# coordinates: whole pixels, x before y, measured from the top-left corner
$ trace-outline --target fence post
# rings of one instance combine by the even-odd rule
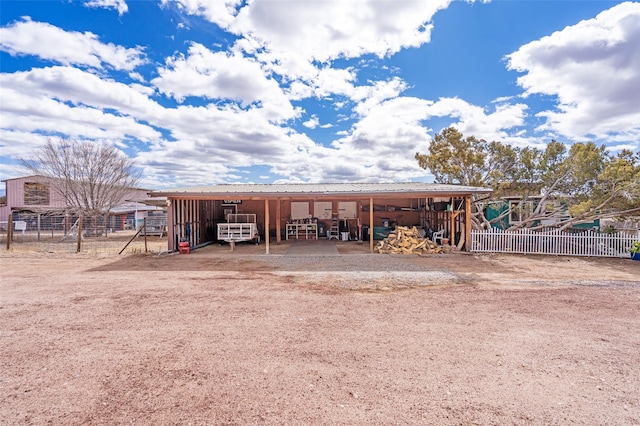
[[[77,248],[76,253],[80,253],[81,251],[82,231],[83,220],[83,216],[81,214],[79,217],[78,224],[77,243]]]
[[[145,252],[146,254],[148,250],[147,249],[147,219],[145,216],[143,219],[144,237]]]
[[[8,217],[7,227],[7,234],[6,249],[9,250],[13,236],[13,213],[10,213]]]

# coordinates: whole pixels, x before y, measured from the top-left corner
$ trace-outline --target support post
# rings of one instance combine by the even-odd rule
[[[7,227],[7,234],[6,249],[9,251],[13,236],[13,213],[10,213],[8,217]]]
[[[369,235],[370,253],[373,253],[374,229],[374,208],[373,197],[370,197],[369,208]]]
[[[175,227],[176,227],[175,222],[175,201],[169,200],[167,208],[167,236],[168,244],[167,248],[169,252],[171,252],[177,249],[175,239],[176,232]]]
[[[83,220],[83,216],[81,214],[79,217],[77,231],[77,246],[76,253],[80,253],[81,251],[82,231]]]
[[[269,230],[270,226],[269,219],[269,203],[268,199],[265,199],[265,242],[266,250],[265,254],[269,254],[270,244],[270,234]]]
[[[451,247],[455,246],[455,218],[453,208],[453,201],[452,199],[451,206],[451,210],[447,212],[449,217],[450,223],[450,228],[449,243]]]
[[[280,245],[281,241],[281,200],[279,197],[276,201],[276,244]]]
[[[145,216],[143,219],[144,238],[145,253],[147,253],[147,219]]]
[[[471,211],[471,195],[465,197],[465,244],[464,249],[469,252],[471,251],[471,230],[472,226]]]

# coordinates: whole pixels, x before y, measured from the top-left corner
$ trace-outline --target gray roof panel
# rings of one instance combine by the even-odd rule
[[[443,184],[410,182],[408,183],[304,183],[282,184],[227,184],[153,191],[150,196],[162,196],[180,198],[196,197],[247,196],[317,196],[321,195],[325,196],[374,195],[400,195],[409,193],[435,195],[457,195],[493,192],[490,188]]]

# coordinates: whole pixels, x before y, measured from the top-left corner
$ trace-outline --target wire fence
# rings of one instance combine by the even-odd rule
[[[34,216],[17,215],[9,218],[9,221],[0,223],[0,247],[15,252],[83,253],[94,254],[145,253],[143,252],[160,253],[167,250],[166,217],[153,217],[142,219],[137,223],[130,219],[120,217],[84,218],[68,216]]]

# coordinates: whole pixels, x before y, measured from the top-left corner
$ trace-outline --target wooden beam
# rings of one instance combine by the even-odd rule
[[[449,245],[454,246],[455,244],[455,218],[454,213],[453,211],[449,211],[450,226]],[[453,209],[453,201],[451,204],[451,208]]]
[[[374,233],[374,227],[373,229],[374,223],[373,224],[374,216],[374,211],[373,207],[374,203],[373,201],[373,197],[371,197],[369,201],[369,237],[370,253],[373,253],[373,249],[374,245],[373,241]]]
[[[269,243],[270,245],[269,234],[270,221],[269,212],[269,199],[264,197],[264,236],[265,250],[265,254],[269,254]],[[256,200],[259,198],[251,198],[251,200]]]
[[[13,221],[13,213],[10,213],[8,217],[7,228],[7,232],[6,249],[9,250],[10,248],[13,237],[13,226],[14,228]]]
[[[281,201],[279,197],[277,200],[276,198],[276,244],[280,245],[281,241]]]
[[[79,217],[78,221],[77,236],[77,243],[76,252],[79,253],[81,252],[82,240],[82,232],[83,218],[82,213]]]
[[[176,200],[169,200],[169,204],[167,210],[167,224],[168,230],[167,228],[168,251],[172,252],[176,250],[175,243],[175,212]],[[134,221],[134,230],[135,228],[135,219]]]
[[[471,230],[472,226],[471,211],[471,195],[465,196],[465,245],[464,247],[465,251],[471,251]]]

